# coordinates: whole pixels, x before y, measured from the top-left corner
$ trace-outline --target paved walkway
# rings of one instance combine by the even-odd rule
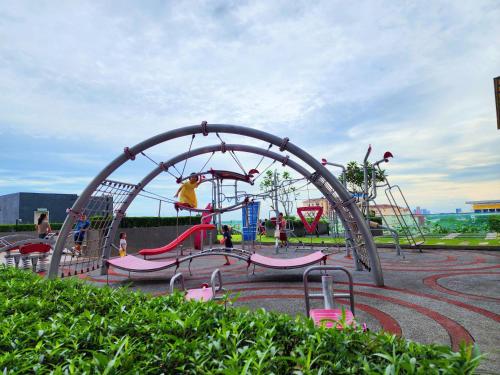
[[[345,258],[343,253],[335,254],[330,257],[328,263],[347,267],[353,271],[355,283],[355,297],[358,321],[365,322],[374,330],[383,329],[416,341],[426,343],[443,343],[457,349],[460,341],[477,342],[482,352],[491,353],[481,366],[481,370],[490,373],[500,373],[500,252],[486,251],[472,251],[428,250],[423,253],[405,251],[406,260],[397,257],[393,251],[381,249],[379,254],[382,260],[386,287],[380,288],[373,285],[370,272],[355,272],[351,260]],[[225,286],[233,293],[240,293],[235,306],[261,307],[294,315],[305,313],[304,294],[302,280],[302,269],[286,271],[258,268],[253,276],[247,277],[245,262],[232,260],[232,266],[223,266],[224,258],[220,257],[197,258],[192,264],[193,276],[189,276],[186,263],[182,265],[180,270],[185,275],[187,288],[199,287],[200,283],[209,281],[211,271],[217,267],[222,270]],[[167,294],[169,280],[174,270],[167,270],[160,273],[132,275],[132,289],[139,289],[155,294]],[[120,285],[131,282],[124,271],[111,271],[110,285]],[[89,281],[101,285],[106,281],[105,277],[94,275],[83,276]],[[347,290],[344,276],[338,275],[338,290]],[[297,257],[306,253],[291,250],[286,254],[280,254],[281,257]],[[272,248],[261,248],[256,251],[269,256],[275,256]],[[319,288],[321,283],[317,282],[311,285]]]

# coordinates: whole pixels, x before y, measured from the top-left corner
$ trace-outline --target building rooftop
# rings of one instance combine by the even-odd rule
[[[475,205],[482,204],[500,204],[500,200],[481,200],[479,201],[468,201],[464,203],[469,204],[477,204]]]

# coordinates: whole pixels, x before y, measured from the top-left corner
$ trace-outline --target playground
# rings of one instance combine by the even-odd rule
[[[98,286],[123,287],[156,296],[169,294],[178,289],[184,292],[187,300],[205,301],[231,298],[235,307],[263,308],[293,316],[298,314],[310,317],[317,326],[340,327],[344,324],[365,326],[372,331],[384,331],[425,344],[438,343],[458,352],[461,343],[476,344],[488,357],[480,364],[483,371],[494,373],[500,370],[497,332],[500,327],[499,255],[495,250],[500,244],[496,232],[490,233],[486,244],[482,238],[444,245],[457,237],[429,238],[420,217],[413,213],[401,187],[390,182],[384,169],[395,157],[389,150],[376,156],[369,145],[355,179],[350,167],[311,155],[290,141],[259,130],[233,125],[203,123],[171,130],[126,148],[90,182],[73,205],[59,231],[44,238],[11,235],[0,238],[0,257],[8,267],[29,268],[51,279],[77,278]],[[176,213],[175,235],[168,241],[157,238],[134,238],[135,246],[127,246],[126,234],[119,226],[133,204],[148,204],[160,213],[165,206]],[[184,151],[159,160],[156,148],[171,143],[187,146]],[[151,182],[158,178],[167,180],[179,188],[174,196],[164,194]],[[141,181],[125,181],[127,168],[146,170]],[[222,223],[228,215],[239,215],[241,228],[230,228]],[[382,212],[380,202],[391,207],[391,216]],[[248,142],[236,142],[245,136]]]

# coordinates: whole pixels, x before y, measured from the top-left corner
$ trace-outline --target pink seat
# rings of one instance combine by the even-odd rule
[[[301,257],[289,259],[267,257],[259,254],[252,254],[250,258],[250,263],[252,263],[264,267],[282,269],[296,268],[300,268],[323,261],[327,255],[320,251],[318,251],[311,254]]]
[[[127,256],[123,257],[114,258],[107,260],[108,265],[114,266],[114,267],[128,271],[135,272],[152,272],[162,270],[173,266],[178,264],[178,259],[163,261],[152,261],[146,260],[130,255]]]
[[[21,245],[19,248],[20,253],[24,255],[26,254],[35,253],[46,253],[50,251],[51,250],[51,246],[47,244],[39,243],[33,244],[29,244]],[[13,250],[15,249],[10,249]]]
[[[213,299],[214,298],[214,294],[212,288],[208,287],[204,288],[202,288],[192,289],[188,290],[185,297],[186,300],[203,301],[208,301]]]
[[[316,326],[324,326],[328,328],[332,328],[335,322],[340,321],[342,317],[342,309],[311,309],[309,314],[311,318]],[[353,313],[349,310],[345,310],[345,323],[349,325],[353,325],[355,323]],[[335,326],[340,329],[343,327],[339,324]]]

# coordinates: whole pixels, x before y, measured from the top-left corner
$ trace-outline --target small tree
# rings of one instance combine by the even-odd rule
[[[300,194],[296,192],[296,188],[291,184],[292,177],[288,171],[283,171],[283,174],[276,171],[267,170],[264,176],[259,185],[261,191],[268,193],[271,193],[273,190],[275,185],[274,176],[275,171],[276,173],[278,201],[284,207],[285,215],[288,216],[291,214],[288,211],[291,209],[287,206],[287,202],[290,202],[290,195],[294,194],[294,199]],[[279,210],[279,208],[274,207],[274,201],[272,201],[270,207],[274,210]]]
[[[362,193],[364,189],[364,172],[362,164],[358,163],[356,161],[352,161],[347,164],[344,178],[343,174],[340,179],[343,183],[345,178],[347,185],[349,191],[353,193]],[[383,182],[387,176],[384,170],[379,170],[377,167],[375,171],[375,176],[376,182]],[[373,168],[371,164],[368,164],[368,187],[371,188],[372,186],[372,174]]]

